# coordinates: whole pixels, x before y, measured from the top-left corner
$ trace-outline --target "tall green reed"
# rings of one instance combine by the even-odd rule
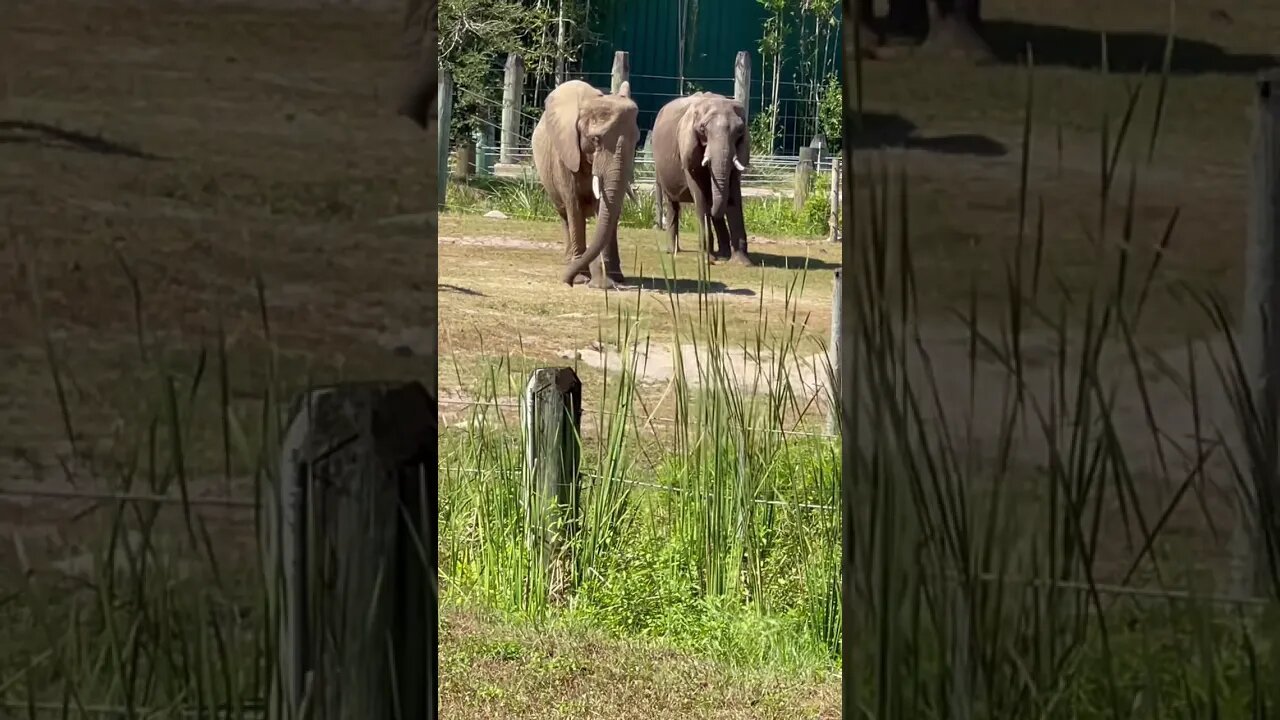
[[[1177,598],[1143,604],[1113,590],[1143,574],[1167,586],[1172,558],[1162,534],[1179,506],[1192,499],[1207,509],[1205,470],[1226,451],[1201,437],[1225,419],[1205,417],[1192,351],[1184,371],[1151,362],[1160,355],[1141,332],[1143,312],[1156,294],[1171,292],[1159,269],[1173,236],[1176,212],[1161,235],[1144,241],[1135,234],[1139,162],[1130,162],[1126,188],[1119,169],[1143,85],[1134,85],[1115,135],[1103,117],[1097,221],[1090,234],[1098,265],[1083,283],[1073,283],[1046,265],[1046,248],[1060,238],[1044,221],[1044,197],[1033,197],[1028,177],[1032,148],[1033,74],[1028,69],[1016,240],[1002,267],[975,280],[967,305],[950,309],[954,323],[966,330],[967,358],[935,364],[937,318],[922,311],[912,234],[909,184],[905,172],[851,167],[855,224],[846,235],[855,264],[846,270],[855,312],[843,322],[850,333],[854,412],[845,428],[855,452],[843,458],[851,520],[850,617],[846,632],[846,704],[868,717],[1264,717],[1277,699],[1258,679],[1277,659],[1260,651],[1247,601],[1234,613]],[[1170,409],[1154,405],[1152,386],[1160,381],[1177,385],[1198,435],[1190,448],[1169,437]],[[1122,392],[1136,395],[1143,426],[1135,433],[1123,428],[1117,409]],[[977,282],[1002,284],[1002,302],[979,308]],[[1032,341],[1046,345],[1048,361],[1031,361]],[[1143,436],[1154,450],[1155,468],[1144,467]],[[996,381],[979,369],[989,362],[1000,371]],[[1218,312],[1220,330],[1227,333],[1229,313]],[[1203,290],[1183,286],[1183,295],[1203,297]],[[1219,491],[1234,479],[1219,473]],[[1205,535],[1210,535],[1214,520],[1205,514]]]

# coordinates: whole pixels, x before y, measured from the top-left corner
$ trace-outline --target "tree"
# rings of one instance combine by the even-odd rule
[[[477,130],[481,124],[497,122],[501,105],[502,67],[508,54],[520,55],[528,76],[539,78],[553,75],[562,55],[574,56],[581,44],[580,32],[573,29],[582,27],[583,8],[572,0],[451,0],[441,0],[439,12],[439,43],[440,65],[452,72],[456,91],[452,132],[464,137]],[[567,29],[563,39],[557,32],[562,11]]]

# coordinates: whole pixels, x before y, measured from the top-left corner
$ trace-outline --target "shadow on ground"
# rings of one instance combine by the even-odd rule
[[[983,33],[999,61],[1006,63],[1023,63],[1027,45],[1031,45],[1036,65],[1094,69],[1101,68],[1103,41],[1100,31],[1056,25],[1046,25],[1007,20],[987,20]],[[1175,74],[1188,75],[1211,73],[1228,74],[1251,74],[1274,65],[1277,56],[1262,54],[1237,54],[1211,42],[1175,36],[1170,71]],[[1107,65],[1111,71],[1133,73],[1146,69],[1154,73],[1161,69],[1167,36],[1165,32],[1120,31],[1106,33]],[[1224,26],[1231,26],[1237,21],[1224,11],[1214,13],[1214,20]]]
[[[975,134],[946,135],[929,137],[919,135],[919,128],[914,122],[900,115],[894,114],[863,111],[858,127],[851,133],[855,150],[891,148],[901,148],[948,155],[970,155],[984,157],[998,157],[1006,155],[1008,150],[1004,144],[987,136]]]
[[[129,157],[137,159],[160,160],[164,158],[144,151],[137,147],[113,141],[99,136],[95,136],[42,123],[29,121],[0,120],[0,144],[33,144],[53,148],[69,148],[102,155]]]
[[[445,283],[438,283],[438,290],[448,292],[453,292],[472,297],[486,297],[484,293],[472,289]]]
[[[790,255],[775,255],[751,251],[750,255],[754,265],[773,269],[819,271],[831,271],[839,269],[842,265],[815,258]]]
[[[743,296],[752,296],[756,294],[754,290],[747,288],[731,288],[723,282],[693,278],[675,278],[647,276],[628,276],[624,285],[623,292],[637,289],[664,292],[675,294],[690,294],[702,292],[709,294],[721,294]]]

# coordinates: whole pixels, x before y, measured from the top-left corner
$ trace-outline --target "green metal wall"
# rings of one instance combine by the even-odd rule
[[[683,74],[686,81],[699,89],[732,96],[734,60],[738,51],[750,51],[752,58],[750,114],[758,113],[765,103],[761,90],[764,71],[759,46],[766,13],[756,0],[640,0],[595,0],[590,31],[599,39],[585,49],[579,74],[598,87],[607,88],[615,49],[629,51],[632,93],[640,108],[641,132],[648,132],[660,107],[682,94],[679,78],[681,73],[679,12],[682,4],[691,9],[686,25],[686,42]],[[781,151],[790,154],[807,141],[808,131],[798,131],[803,119],[816,115],[816,108],[803,100],[786,98],[799,92],[784,92],[780,103]],[[784,54],[782,76],[784,83],[793,80],[798,43],[793,40]]]

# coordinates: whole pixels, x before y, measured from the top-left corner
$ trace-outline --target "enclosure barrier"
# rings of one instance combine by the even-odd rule
[[[523,59],[511,53],[504,64],[503,88],[499,123],[479,117],[477,133],[471,138],[449,138],[446,133],[441,142],[447,159],[442,161],[441,175],[464,181],[474,176],[527,177],[532,158],[529,137],[522,134],[522,125],[536,120],[535,116],[524,111],[526,74]],[[802,166],[804,158],[796,156],[759,156],[754,158],[743,184],[745,189],[786,186],[788,193],[801,184],[811,188],[812,174],[830,166],[830,160],[822,157],[820,148],[815,159],[812,153],[805,152],[813,167]],[[750,91],[752,73],[750,51],[738,51],[733,66],[733,97],[749,112],[751,98]],[[628,51],[615,51],[608,87],[616,93],[622,83],[631,80],[630,57]],[[649,132],[643,149],[637,153],[636,178],[638,184],[652,183],[652,168]],[[663,225],[661,198],[655,186],[655,226]],[[458,91],[486,102],[492,102],[460,87]],[[448,127],[442,123],[442,132],[448,133]]]
[[[571,542],[579,527],[581,490],[579,470],[582,405],[582,384],[572,368],[544,368],[533,371],[526,386],[522,404],[522,424],[525,446],[525,479],[521,488],[521,497],[526,516],[526,543],[545,575],[543,579],[549,601],[557,605],[568,593],[572,571]]]
[[[273,673],[267,715],[270,720],[414,717],[435,717],[437,679],[436,652],[438,626],[436,597],[438,485],[427,478],[438,462],[436,405],[422,384],[353,383],[312,390],[296,399],[281,447],[279,484],[268,497],[262,541],[267,576],[279,578],[268,591],[273,617],[277,617],[277,672]]]
[[[1276,276],[1280,259],[1280,115],[1280,68],[1259,73],[1256,84],[1249,232],[1245,266],[1246,280],[1243,314],[1242,369],[1247,385],[1243,406],[1238,408],[1241,427],[1239,442],[1243,444],[1248,462],[1243,501],[1252,511],[1239,513],[1253,523],[1236,522],[1236,552],[1249,558],[1239,562],[1235,594],[1280,596],[1280,450],[1277,432],[1280,406],[1280,334],[1275,323],[1280,316],[1280,285]]]

